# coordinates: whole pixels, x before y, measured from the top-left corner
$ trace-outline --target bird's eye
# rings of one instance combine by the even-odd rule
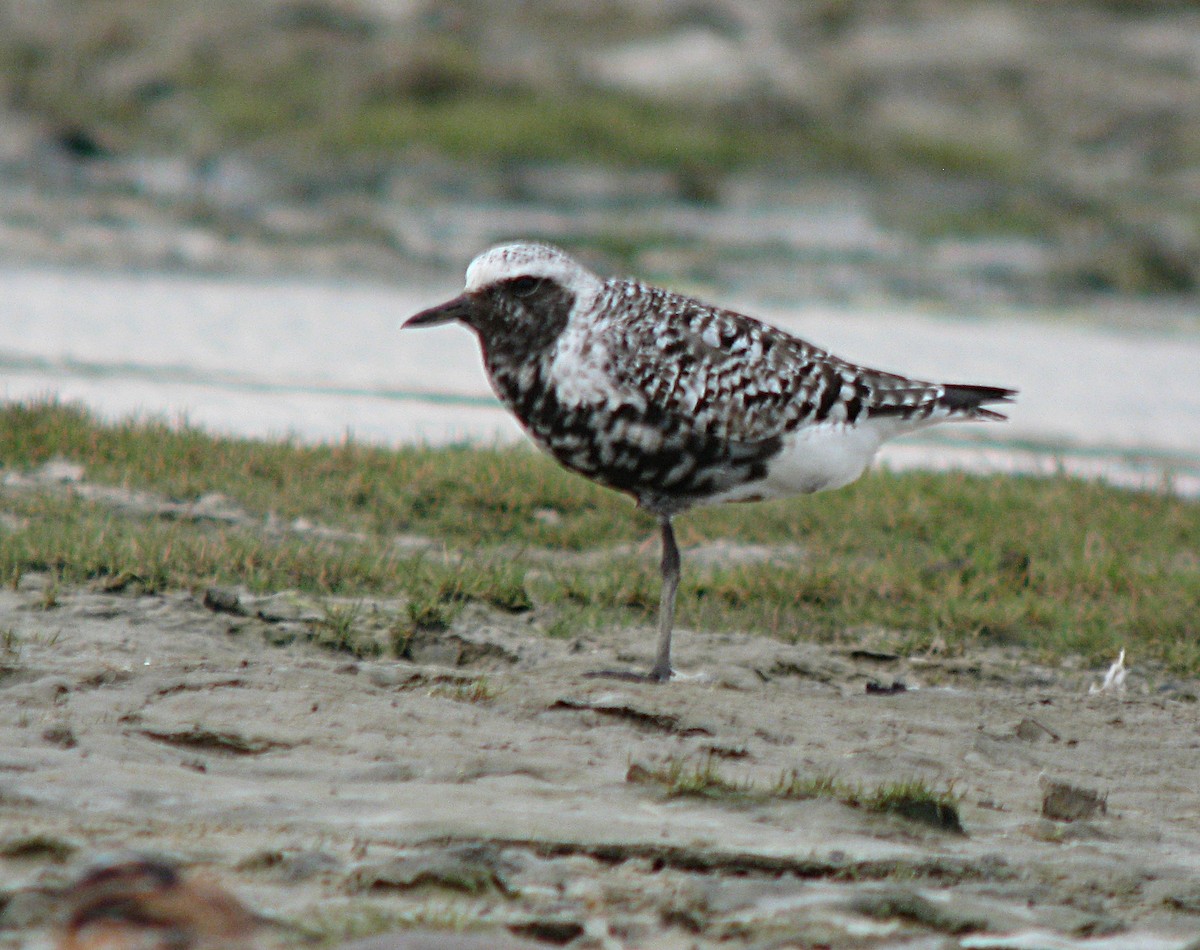
[[[516,278],[509,283],[509,287],[511,291],[515,296],[523,298],[528,297],[534,293],[540,286],[542,282],[539,278],[531,276],[522,276]]]

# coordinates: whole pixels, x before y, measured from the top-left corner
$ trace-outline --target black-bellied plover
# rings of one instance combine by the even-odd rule
[[[556,248],[541,244],[510,244],[489,249],[470,262],[462,295],[409,318],[405,328],[460,322],[478,334],[491,386],[535,441],[565,467],[631,496],[659,520],[662,542],[662,584],[656,657],[648,678],[661,681],[672,676],[670,646],[680,562],[671,518],[693,506],[720,502],[762,500],[841,487],[858,478],[885,440],[944,420],[1005,419],[984,404],[1011,401],[1014,390],[989,386],[930,383],[855,365],[751,317],[632,280],[602,279]]]

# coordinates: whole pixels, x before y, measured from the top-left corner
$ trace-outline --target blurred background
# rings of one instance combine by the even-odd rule
[[[762,315],[850,358],[917,375],[1021,387],[1012,425],[953,433],[897,450],[892,463],[1079,470],[1200,488],[1200,4],[1183,0],[892,0],[543,0],[451,3],[392,0],[0,0],[0,367],[10,399],[54,392],[112,414],[158,411],[244,434],[381,440],[515,437],[489,397],[472,339],[458,329],[399,336],[402,317],[458,291],[469,258],[499,239],[543,239],[562,245],[604,273],[631,274]]]

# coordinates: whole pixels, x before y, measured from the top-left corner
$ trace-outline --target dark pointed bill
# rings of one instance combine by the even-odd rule
[[[408,319],[402,324],[401,328],[424,327],[436,326],[467,319],[472,309],[472,300],[464,294],[451,300],[420,312]]]

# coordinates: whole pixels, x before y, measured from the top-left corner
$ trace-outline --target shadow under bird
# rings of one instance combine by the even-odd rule
[[[633,280],[600,278],[557,248],[531,242],[493,247],[470,262],[463,294],[407,319],[405,329],[458,322],[477,333],[491,386],[538,446],[570,470],[629,495],[659,520],[662,542],[662,585],[656,658],[647,678],[660,682],[672,677],[670,649],[680,558],[672,517],[696,505],[770,499],[837,488],[858,479],[885,440],[944,421],[1005,419],[987,404],[1011,402],[1015,389],[922,381],[852,364],[782,330],[736,312]]]

